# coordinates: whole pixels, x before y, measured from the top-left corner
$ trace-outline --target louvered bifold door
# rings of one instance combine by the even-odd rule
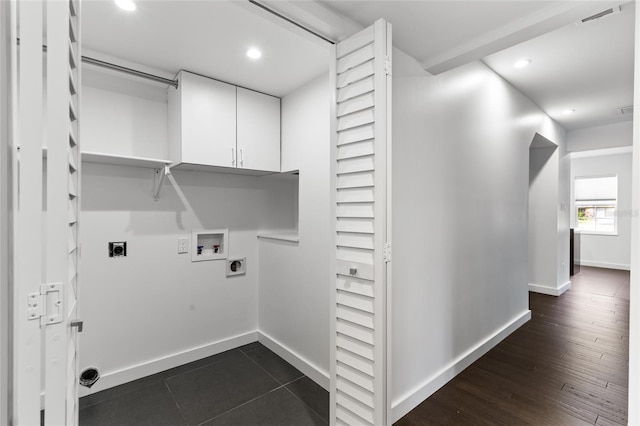
[[[46,327],[45,362],[45,425],[78,425],[77,329],[71,325],[77,316],[78,267],[78,228],[80,183],[79,174],[80,163],[78,134],[80,65],[79,38],[79,0],[47,1],[47,42],[48,48],[46,60],[47,118],[47,209],[46,216],[47,238],[46,273],[48,285],[60,285],[60,322]]]
[[[13,261],[14,287],[13,332],[12,425],[39,425],[44,407],[44,425],[78,425],[77,330],[73,325],[76,321],[79,249],[78,245],[79,173],[80,164],[78,140],[79,86],[80,79],[79,24],[79,0],[21,0],[10,3],[16,26],[11,28],[19,42],[16,67],[17,101],[13,106],[15,127],[11,143],[16,155],[16,178],[12,190],[14,197],[14,257]]]
[[[44,100],[43,83],[43,61],[42,46],[44,30],[43,24],[44,4],[40,1],[10,2],[16,23],[14,30],[20,41],[19,52],[13,82],[18,84],[15,102],[12,106],[15,113],[14,121],[16,125],[12,147],[17,160],[16,179],[13,183],[14,207],[13,268],[14,280],[13,338],[12,422],[16,425],[38,425],[40,421],[40,399],[42,388],[42,334],[39,314],[40,310],[39,295],[42,281],[43,229],[42,225],[43,205],[43,104]]]
[[[332,291],[331,419],[333,425],[381,425],[386,423],[387,402],[386,395],[386,323],[387,267],[390,250],[387,227],[390,127],[390,107],[391,25],[381,20],[370,27],[334,46],[331,75],[334,94],[332,117],[332,200],[335,236],[335,284]]]

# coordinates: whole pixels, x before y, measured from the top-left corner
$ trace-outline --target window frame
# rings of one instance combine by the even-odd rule
[[[617,174],[604,174],[606,175],[575,176],[573,180],[574,190],[573,204],[575,209],[574,215],[575,223],[575,232],[588,235],[597,235],[618,236],[618,178]],[[615,198],[608,197],[606,198],[597,198],[599,197],[581,199],[577,199],[575,192],[575,183],[580,179],[598,179],[601,178],[615,178]],[[613,208],[613,231],[598,231],[597,228],[597,208]],[[594,215],[594,229],[580,229],[580,220],[579,213],[581,208],[587,208],[592,207],[596,212]]]

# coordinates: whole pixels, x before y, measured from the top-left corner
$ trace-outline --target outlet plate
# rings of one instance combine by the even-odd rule
[[[190,252],[189,251],[189,238],[179,238],[178,241],[178,254],[182,254]]]
[[[246,258],[244,257],[242,258],[228,258],[226,261],[226,275],[227,277],[231,276],[242,275],[246,274]]]
[[[108,249],[109,257],[126,257],[127,255],[127,243],[128,242],[125,241],[121,242],[109,242],[108,245]]]

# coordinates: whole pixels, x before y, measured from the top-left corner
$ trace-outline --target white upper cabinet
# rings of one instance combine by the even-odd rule
[[[179,74],[179,89],[170,88],[168,97],[169,109],[169,152],[171,161],[175,164],[213,166],[259,171],[280,172],[280,99],[184,71]]]
[[[237,136],[238,160],[237,167],[242,168],[278,172],[280,171],[280,99],[275,97],[238,87],[237,92]]]
[[[186,163],[215,166],[235,167],[236,135],[236,86],[231,85],[198,75],[182,71],[179,76],[179,88],[169,88],[169,133],[170,159],[175,163]]]

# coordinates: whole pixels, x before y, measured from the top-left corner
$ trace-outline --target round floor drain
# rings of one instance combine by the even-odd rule
[[[81,372],[80,377],[80,385],[84,386],[89,388],[97,382],[100,377],[99,370],[95,367],[88,367]]]

